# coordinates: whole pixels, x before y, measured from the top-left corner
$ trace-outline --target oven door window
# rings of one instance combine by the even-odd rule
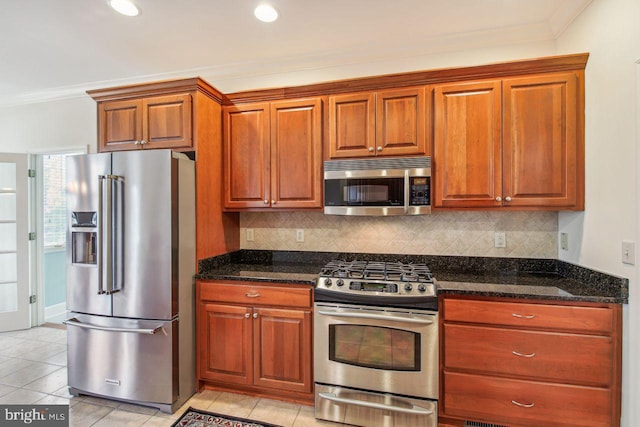
[[[420,371],[420,334],[415,332],[385,327],[362,325],[337,324],[329,326],[329,357],[331,361],[369,368],[402,371]]]
[[[329,179],[325,181],[325,205],[330,206],[404,206],[405,202],[404,182],[404,178],[391,178]]]

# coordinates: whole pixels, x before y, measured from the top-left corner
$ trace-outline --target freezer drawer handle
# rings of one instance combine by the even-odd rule
[[[366,313],[343,311],[338,311],[320,310],[317,314],[338,317],[354,318],[365,319],[380,320],[412,323],[424,325],[433,324],[433,320],[429,319],[423,319],[412,317],[403,317],[395,315],[389,315]]]
[[[371,408],[405,413],[409,414],[428,415],[434,414],[434,411],[430,410],[414,405],[410,408],[406,408],[383,404],[379,403],[339,397],[333,393],[319,392],[319,397],[335,402],[349,404]]]
[[[85,324],[80,322],[75,318],[73,318],[63,322],[66,325],[75,326],[87,329],[97,330],[111,332],[118,332],[135,333],[153,335],[161,331],[162,331],[165,336],[168,335],[162,326],[158,326],[153,329],[142,329],[120,328],[107,327]]]

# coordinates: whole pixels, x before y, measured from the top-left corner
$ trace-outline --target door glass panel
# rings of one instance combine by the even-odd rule
[[[17,281],[17,260],[16,253],[0,253],[0,283],[13,282]]]
[[[330,333],[329,358],[334,361],[358,366],[388,370],[411,371],[420,371],[420,333],[391,328],[362,325],[345,325],[329,325]]]
[[[0,223],[0,251],[16,251],[16,223]]]
[[[13,312],[17,311],[17,283],[0,283],[0,294],[3,298],[0,298],[0,313]]]
[[[0,163],[0,190],[16,190],[16,167],[15,163]]]
[[[16,221],[16,193],[0,193],[0,221]]]

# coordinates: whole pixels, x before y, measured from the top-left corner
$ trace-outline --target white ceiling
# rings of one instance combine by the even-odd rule
[[[228,92],[215,76],[250,76],[367,61],[374,57],[400,55],[407,56],[507,44],[555,40],[591,0],[270,0],[281,16],[275,23],[267,24],[254,19],[253,9],[261,0],[135,0],[142,12],[138,17],[130,18],[118,14],[109,8],[105,0],[0,0],[0,106],[51,99],[87,89],[147,80],[199,75],[213,76],[210,82],[223,92]]]

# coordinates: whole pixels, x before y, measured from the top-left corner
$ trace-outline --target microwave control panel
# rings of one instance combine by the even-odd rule
[[[410,205],[415,206],[430,205],[430,177],[410,177]]]

